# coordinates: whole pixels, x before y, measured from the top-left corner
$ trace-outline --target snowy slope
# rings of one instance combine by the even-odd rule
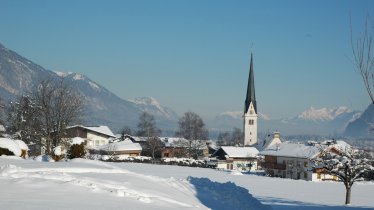
[[[367,108],[361,115],[357,116],[357,118],[350,121],[345,131],[345,135],[353,137],[360,137],[373,139],[374,118],[374,104],[370,104]]]
[[[344,184],[331,182],[318,183],[231,173],[209,169],[130,163],[109,163],[80,159],[76,159],[69,162],[39,162],[31,160],[23,160],[7,157],[0,157],[0,200],[2,209],[77,209],[81,210],[90,209],[231,209],[344,209]],[[352,205],[349,209],[365,209],[374,208],[374,201],[372,197],[374,190],[374,183],[364,183],[353,186]]]

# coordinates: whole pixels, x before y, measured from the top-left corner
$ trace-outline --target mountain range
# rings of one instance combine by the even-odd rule
[[[155,116],[157,126],[164,130],[171,130],[175,129],[177,125],[178,115],[172,109],[162,106],[156,99],[148,97],[144,97],[133,100],[127,100],[120,98],[99,84],[91,80],[84,75],[70,72],[54,72],[46,69],[21,56],[15,52],[6,48],[0,44],[0,98],[3,104],[5,104],[19,96],[26,93],[34,88],[41,81],[47,79],[54,79],[63,77],[66,82],[75,86],[82,95],[84,99],[85,107],[85,116],[82,123],[89,125],[108,125],[115,133],[125,126],[135,129],[140,115],[144,110]]]
[[[42,80],[49,79],[63,78],[68,83],[74,85],[83,96],[85,104],[85,115],[83,123],[86,125],[107,125],[115,132],[119,132],[119,130],[126,126],[135,129],[138,121],[139,116],[142,112],[146,111],[154,116],[158,127],[163,130],[163,135],[172,135],[177,128],[179,116],[171,109],[159,103],[155,98],[149,97],[142,97],[131,100],[122,99],[111,92],[104,87],[84,75],[71,72],[60,72],[47,70],[13,51],[0,44],[0,104],[5,104],[30,91]],[[267,133],[276,131],[280,131],[285,135],[342,135],[356,137],[371,137],[374,124],[374,105],[370,105],[362,114],[360,111],[353,111],[346,107],[330,108],[316,108],[312,107],[292,118],[284,119],[271,119],[265,114],[259,113],[259,132]],[[219,114],[214,118],[205,120],[208,127],[212,133],[217,133],[221,131],[229,131],[234,127],[242,128],[242,117],[243,113],[240,111],[226,112]]]
[[[282,119],[271,119],[266,115],[259,113],[258,128],[261,133],[271,133],[275,131],[281,131],[283,135],[311,135],[334,136],[340,136],[344,135],[349,136],[358,136],[358,133],[354,133],[346,132],[346,129],[350,128],[353,124],[361,119],[362,112],[358,111],[353,111],[346,107],[331,108],[316,108],[312,107],[309,109],[300,113],[296,116],[292,118]],[[226,129],[227,130],[231,129],[234,127],[242,128],[243,113],[240,111],[235,111],[233,112],[225,112],[218,115],[215,119],[210,122],[210,126],[220,130]]]

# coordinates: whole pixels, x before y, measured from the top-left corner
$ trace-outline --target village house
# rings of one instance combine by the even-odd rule
[[[172,158],[177,157],[175,158],[187,157],[191,156],[192,158],[197,152],[197,157],[194,158],[201,158],[208,157],[208,156],[213,153],[209,153],[213,151],[212,144],[212,142],[205,140],[194,140],[190,141],[184,138],[176,137],[160,137],[161,140],[164,145],[164,147],[162,150],[162,158]],[[191,149],[191,154],[189,154],[189,153]]]
[[[327,141],[319,143],[317,142],[310,141],[307,143],[290,143],[286,142],[273,144],[261,151],[259,155],[264,157],[264,161],[261,165],[267,175],[277,177],[295,179],[301,179],[309,181],[334,180],[337,180],[337,178],[326,173],[322,168],[318,168],[311,160],[319,156],[324,151],[330,150],[336,152],[350,146],[343,141]]]
[[[230,170],[243,171],[253,171],[257,170],[257,156],[259,152],[255,147],[243,147],[227,146],[223,146],[213,153],[211,157],[216,159],[211,159],[209,165],[215,164],[216,169]]]
[[[108,144],[110,139],[112,138],[116,138],[108,126],[90,126],[74,125],[76,126],[71,126],[67,128],[66,127],[67,136],[65,137],[70,138],[79,137],[84,139],[86,144],[88,148],[93,148],[107,144]]]

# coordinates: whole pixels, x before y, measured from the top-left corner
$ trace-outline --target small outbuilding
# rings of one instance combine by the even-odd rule
[[[219,169],[227,170],[246,171],[252,171],[257,170],[257,158],[259,151],[254,147],[245,147],[225,146],[220,147],[217,151],[213,153],[211,157],[215,158],[215,160],[211,160],[212,162],[216,161],[216,168]]]

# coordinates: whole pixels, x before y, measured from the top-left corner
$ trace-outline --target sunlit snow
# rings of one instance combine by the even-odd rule
[[[14,157],[0,157],[0,195],[1,209],[77,209],[81,210],[88,209],[242,209],[344,209],[344,184],[333,182],[312,182],[275,178],[213,170],[212,169],[133,163],[107,163],[99,161],[80,159],[74,159],[68,162],[40,162],[33,160],[25,160]],[[370,182],[353,185],[352,204],[348,209],[367,209],[374,208],[374,201],[371,197],[374,193],[374,184]]]

